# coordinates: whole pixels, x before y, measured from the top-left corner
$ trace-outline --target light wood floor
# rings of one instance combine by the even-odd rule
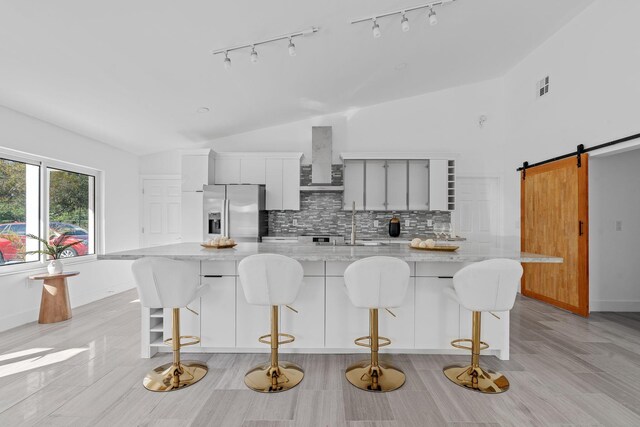
[[[200,355],[209,365],[209,374],[195,386],[173,393],[150,393],[141,386],[141,379],[147,370],[169,359],[166,355],[149,360],[139,359],[139,304],[130,302],[137,297],[134,290],[76,309],[70,321],[49,325],[29,324],[0,334],[0,426],[29,425],[58,426],[187,426],[348,426],[353,427],[392,426],[452,426],[607,425],[640,426],[640,313],[596,313],[586,320],[526,298],[519,299],[511,317],[511,360],[504,362],[492,357],[483,358],[484,366],[506,372],[512,388],[503,395],[487,396],[467,391],[452,384],[441,374],[442,365],[466,361],[467,357],[409,355],[393,356],[394,362],[405,370],[408,380],[402,389],[388,394],[372,394],[355,389],[343,378],[344,367],[362,357],[353,355],[288,355],[287,359],[302,365],[307,373],[300,387],[289,392],[273,395],[257,394],[245,388],[242,376],[249,367],[265,360],[265,355]]]

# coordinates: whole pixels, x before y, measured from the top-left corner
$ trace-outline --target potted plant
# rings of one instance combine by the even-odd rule
[[[63,242],[64,233],[52,241],[48,241],[38,236],[31,234],[27,234],[28,238],[34,239],[39,241],[41,245],[41,249],[25,252],[24,255],[35,254],[40,254],[47,255],[51,261],[47,266],[47,270],[49,274],[61,274],[63,271],[63,263],[60,261],[61,255],[65,250],[77,244],[81,243],[81,241],[76,241],[66,244],[59,244],[56,242]]]

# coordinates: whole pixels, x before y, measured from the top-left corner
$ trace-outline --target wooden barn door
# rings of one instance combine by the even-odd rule
[[[524,275],[522,281],[522,294],[587,317],[589,312],[588,244],[588,154],[582,154],[579,162],[573,157],[529,168],[521,172],[521,251],[526,252],[558,256],[564,259],[563,264],[524,264]]]

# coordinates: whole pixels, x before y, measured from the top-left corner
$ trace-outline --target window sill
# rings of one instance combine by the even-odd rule
[[[0,277],[8,276],[27,273],[39,273],[46,269],[48,262],[36,262],[24,264],[10,265],[0,266]],[[68,266],[87,263],[95,262],[98,260],[96,255],[88,255],[86,256],[78,257],[73,259],[69,258],[61,260],[64,266]]]

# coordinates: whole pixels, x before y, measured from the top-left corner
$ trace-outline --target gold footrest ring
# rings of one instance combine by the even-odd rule
[[[208,373],[208,368],[206,364],[198,361],[188,361],[181,361],[179,365],[175,365],[171,363],[164,364],[147,373],[143,381],[143,386],[150,391],[167,392],[176,390],[190,386],[201,380]]]
[[[458,365],[453,365],[443,369],[445,376],[454,383],[462,387],[475,391],[488,394],[495,394],[504,392],[509,389],[509,382],[503,374],[484,369],[478,366],[475,367],[471,365],[464,366]]]
[[[461,349],[470,350],[471,352],[472,348],[473,347],[459,344],[459,343],[463,342],[468,343],[472,343],[472,339],[458,339],[451,341],[451,345],[454,347]],[[484,350],[489,348],[489,346],[486,342],[480,341],[480,350]]]
[[[372,347],[372,340],[371,336],[362,336],[364,337],[355,338],[354,343],[359,346],[370,348]],[[391,340],[387,337],[379,336],[378,339],[378,347],[382,347],[387,346],[391,344]]]
[[[278,333],[278,337],[285,337],[286,339],[278,341],[278,345],[281,345],[290,343],[295,341],[295,337],[292,335],[284,333]],[[259,337],[259,342],[264,344],[271,345],[271,336],[272,335],[269,334]]]
[[[346,379],[354,386],[362,390],[374,392],[387,392],[395,390],[403,386],[406,380],[405,374],[399,369],[388,363],[380,362],[375,367],[371,365],[371,361],[367,360],[351,365],[345,372]]]
[[[185,336],[180,336],[180,347],[183,347],[193,345],[200,343],[200,337],[194,336],[189,336],[183,335]],[[168,338],[163,341],[165,344],[171,346],[173,342],[173,338]],[[189,339],[192,341],[188,341],[183,343],[181,339]]]

